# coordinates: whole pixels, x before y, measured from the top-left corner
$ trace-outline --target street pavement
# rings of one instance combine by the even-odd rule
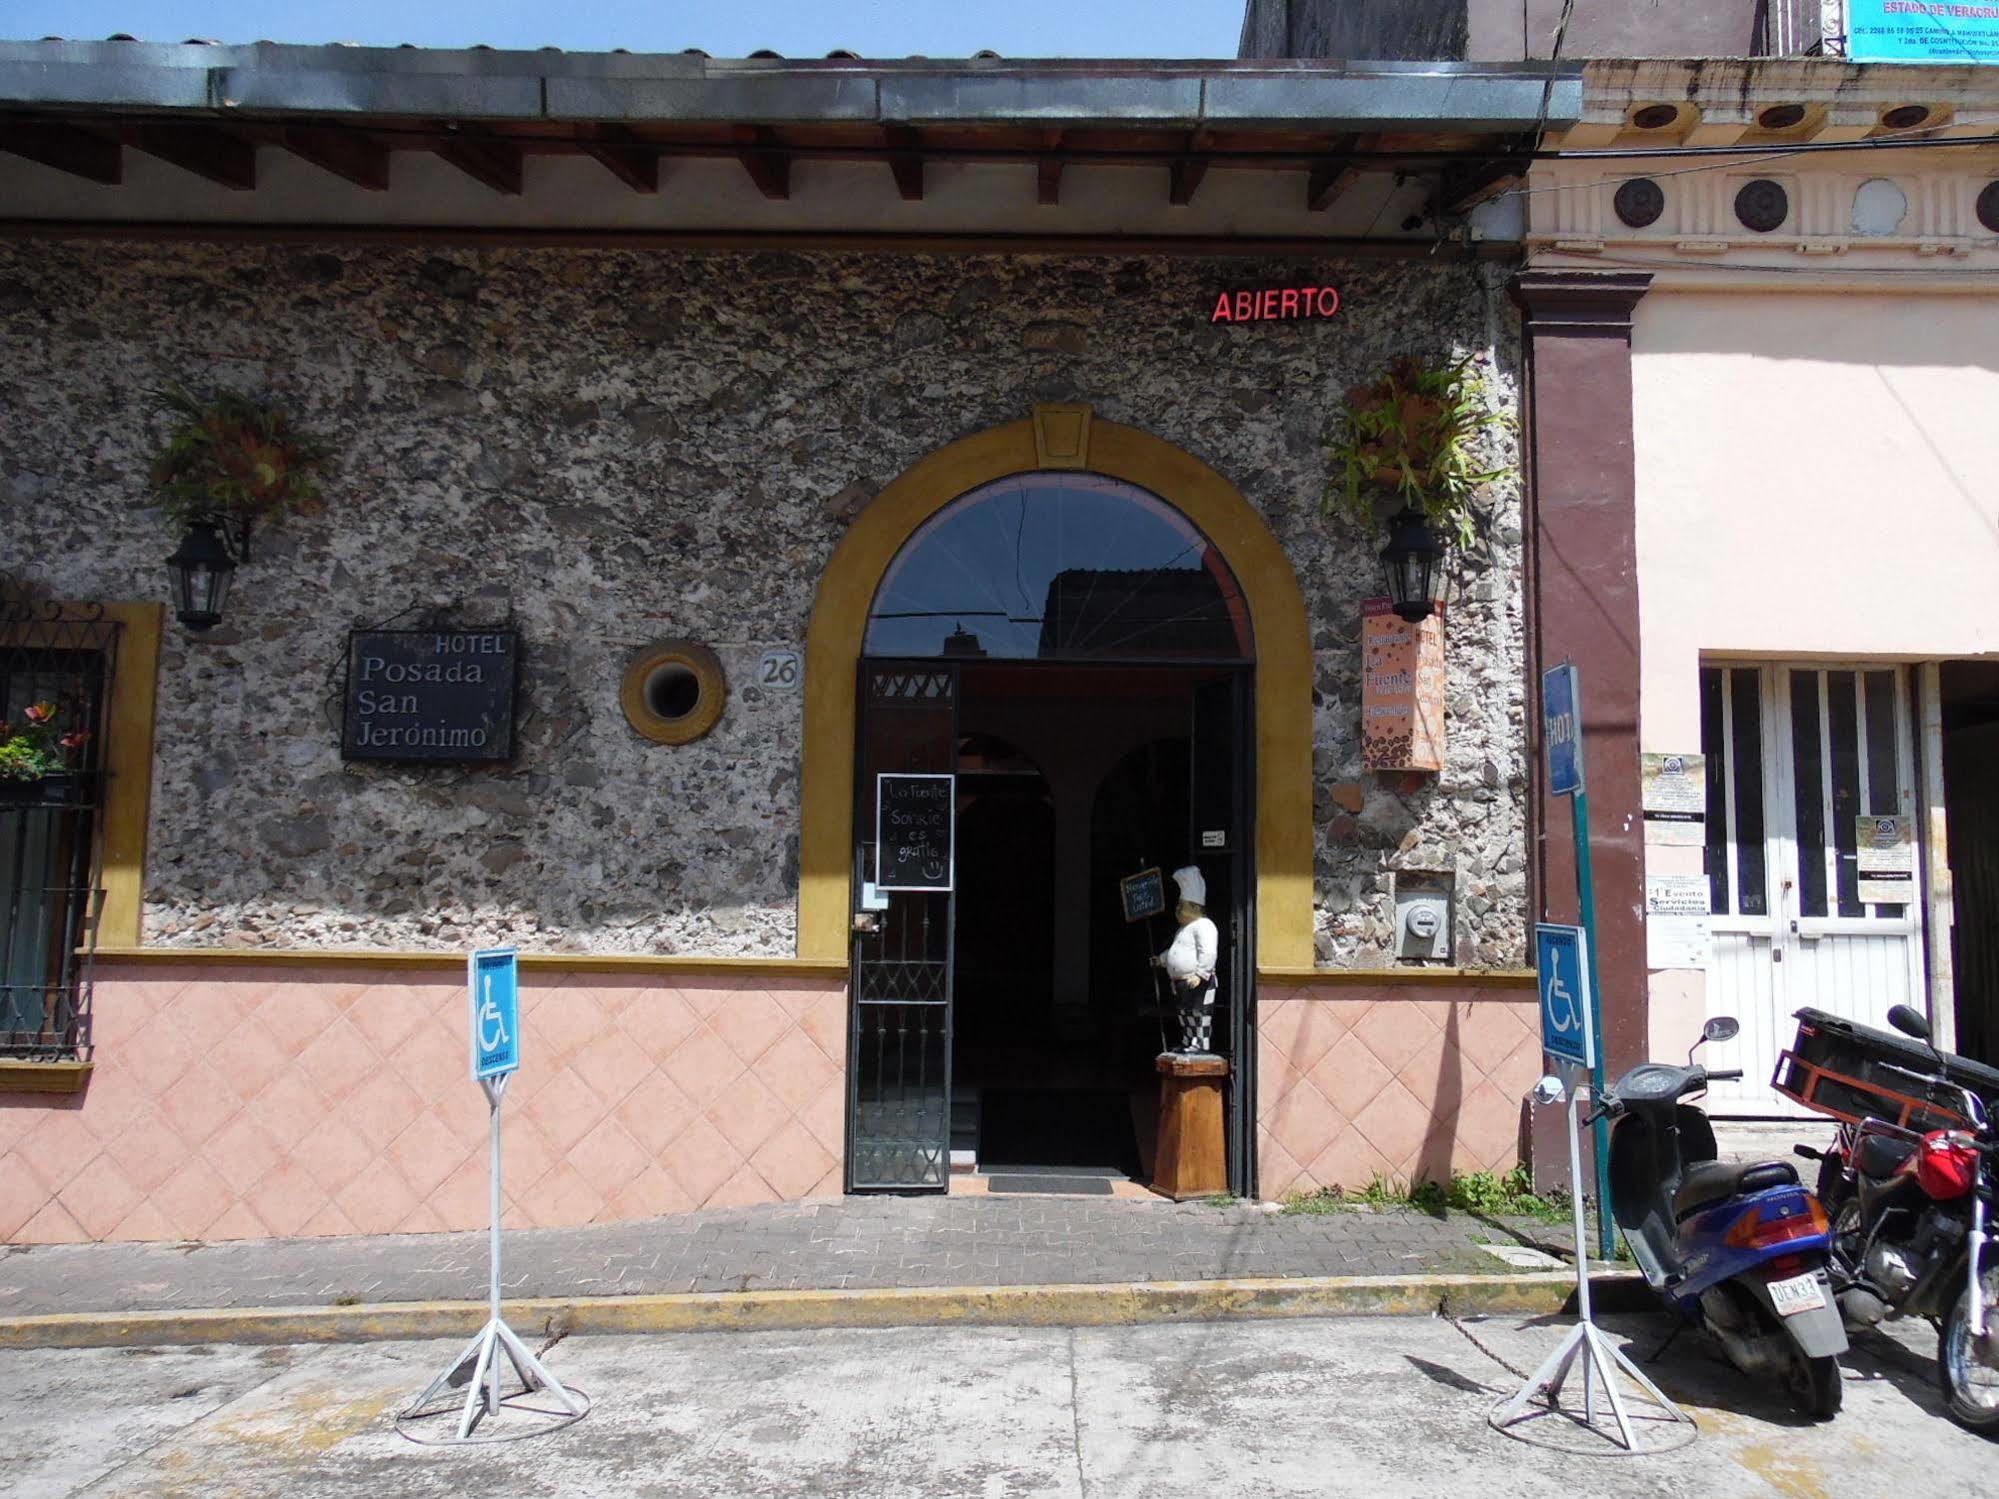
[[[1477,1247],[1482,1242],[1561,1247],[1567,1225],[1449,1213],[1353,1210],[1321,1215],[1273,1214],[1256,1205],[1031,1196],[859,1197],[690,1213],[648,1222],[505,1233],[503,1287],[508,1298],[565,1298],[697,1292],[1044,1285],[1440,1273],[1504,1273],[1509,1267]],[[471,1233],[204,1243],[11,1247],[0,1251],[0,1316],[477,1299],[486,1293],[487,1235]]]
[[[1872,1499],[1894,1494],[1953,1499],[1994,1494],[1999,1451],[1940,1416],[1926,1328],[1870,1340],[1848,1357],[1844,1413],[1823,1427],[1804,1424],[1689,1334],[1652,1371],[1699,1421],[1698,1440],[1677,1454],[1632,1458],[1568,1453],[1514,1441],[1487,1428],[1485,1416],[1561,1337],[1562,1319],[1453,1321],[1424,1317],[1059,1328],[926,1328],[565,1338],[547,1353],[548,1367],[595,1402],[586,1419],[560,1432],[467,1450],[417,1445],[399,1432],[394,1414],[457,1354],[457,1342],[0,1352],[0,1491],[18,1499],[74,1495],[209,1499],[516,1494],[621,1499],[721,1499],[725,1496],[1060,1496],[1065,1499],[1344,1495],[1381,1499],[1599,1494],[1684,1499]],[[1657,1345],[1661,1322],[1613,1318],[1617,1338],[1641,1358]],[[1549,1416],[1536,1423],[1537,1440],[1602,1448],[1594,1435]],[[525,1429],[532,1418],[508,1409],[488,1429],[497,1437]]]

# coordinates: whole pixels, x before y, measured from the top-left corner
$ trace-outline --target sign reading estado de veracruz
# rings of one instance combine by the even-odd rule
[[[504,761],[512,758],[519,635],[506,629],[352,631],[349,640],[342,741],[343,759],[435,763]]]

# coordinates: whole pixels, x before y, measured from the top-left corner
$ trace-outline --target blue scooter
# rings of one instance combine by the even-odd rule
[[[1708,1328],[1734,1365],[1751,1377],[1778,1376],[1795,1402],[1814,1420],[1836,1415],[1843,1395],[1837,1358],[1849,1346],[1827,1275],[1831,1228],[1825,1211],[1787,1160],[1728,1165],[1718,1161],[1715,1134],[1702,1110],[1682,1100],[1705,1091],[1710,1081],[1740,1079],[1741,1071],[1711,1071],[1693,1064],[1691,1050],[1687,1066],[1647,1062],[1629,1071],[1600,1099],[1591,1117],[1611,1118],[1610,1185],[1613,1215],[1649,1285],[1676,1311]],[[1740,1029],[1733,1017],[1709,1019],[1694,1050],[1704,1042],[1731,1040]]]

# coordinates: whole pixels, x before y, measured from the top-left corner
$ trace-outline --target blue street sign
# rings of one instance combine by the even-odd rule
[[[1999,13],[1988,3],[1911,3],[1907,0],[1846,0],[1847,57],[1854,61],[1928,62],[1942,64],[1999,63]]]
[[[472,1080],[481,1081],[510,1073],[519,1066],[518,981],[518,957],[515,949],[473,951],[468,962]]]
[[[1587,1067],[1594,1066],[1595,1058],[1587,959],[1587,933],[1583,927],[1541,924],[1534,927],[1543,1048],[1549,1056]]]
[[[1544,750],[1548,767],[1550,793],[1556,795],[1571,795],[1584,791],[1584,774],[1580,728],[1580,693],[1576,669],[1572,663],[1565,662],[1543,673]]]

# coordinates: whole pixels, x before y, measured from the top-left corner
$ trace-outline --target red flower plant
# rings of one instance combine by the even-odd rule
[[[0,720],[0,780],[34,781],[80,768],[74,761],[76,752],[89,740],[89,731],[77,728],[63,730],[58,721],[61,711],[55,702],[47,700],[26,705],[22,713],[23,722],[18,725]]]

